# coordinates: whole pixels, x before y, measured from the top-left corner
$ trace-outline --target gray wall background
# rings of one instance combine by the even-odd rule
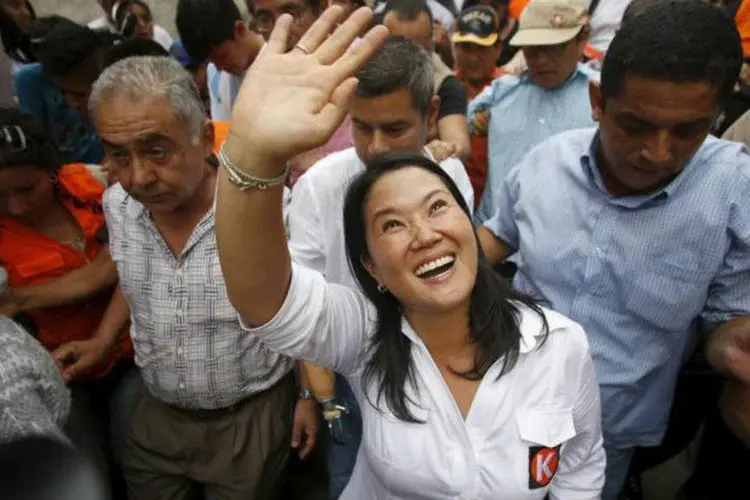
[[[64,16],[81,23],[86,23],[101,16],[103,12],[96,0],[30,0],[39,15],[46,15],[55,14]],[[169,31],[176,39],[177,35],[174,23],[177,0],[146,0],[152,10],[156,24],[159,24]],[[244,1],[236,0],[242,11],[245,12]]]

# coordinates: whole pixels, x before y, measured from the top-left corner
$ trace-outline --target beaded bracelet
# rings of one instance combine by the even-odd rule
[[[288,176],[289,168],[288,164],[280,175],[271,179],[257,177],[243,171],[232,163],[225,151],[225,142],[223,142],[218,150],[217,157],[220,163],[226,169],[229,181],[238,188],[243,191],[251,189],[256,189],[263,190],[284,185]]]

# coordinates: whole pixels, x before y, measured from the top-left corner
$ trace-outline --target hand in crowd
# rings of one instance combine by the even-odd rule
[[[316,401],[313,399],[299,399],[296,404],[293,420],[293,431],[291,447],[298,450],[300,459],[305,459],[314,448],[318,431],[319,419]]]
[[[714,367],[720,372],[724,372],[734,377],[750,387],[750,322],[742,318],[736,318],[715,331],[709,343],[708,357]]]
[[[487,136],[488,132],[490,118],[490,114],[489,110],[474,113],[471,118],[471,135],[480,136]]]
[[[443,141],[436,139],[427,144],[427,146],[434,158],[436,162],[440,163],[448,158],[456,156],[458,151],[458,147],[455,143]]]
[[[109,353],[111,346],[97,339],[91,339],[83,341],[74,341],[63,344],[52,353],[53,358],[60,368],[66,381],[70,381],[78,376],[86,373],[103,361]]]
[[[356,89],[357,81],[353,75],[387,37],[387,30],[383,25],[372,28],[355,47],[350,48],[353,41],[371,24],[373,13],[367,8],[358,9],[329,37],[330,32],[344,12],[342,8],[334,6],[324,12],[301,39],[294,50],[285,53],[288,34],[293,20],[289,15],[281,16],[269,38],[267,45],[248,72],[234,107],[230,132],[227,143],[231,158],[253,158],[255,164],[283,165],[287,159],[324,144],[346,116],[348,101]]]
[[[432,38],[433,42],[436,47],[440,47],[451,48],[451,41],[448,32],[443,25],[439,22],[435,21],[433,24],[433,33]]]

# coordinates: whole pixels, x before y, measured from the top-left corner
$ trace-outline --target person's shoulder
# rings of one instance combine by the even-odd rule
[[[298,183],[304,181],[309,185],[314,186],[316,190],[336,190],[347,184],[351,178],[364,171],[364,166],[357,154],[355,148],[351,147],[346,149],[332,153],[323,158],[317,162],[299,179]]]
[[[545,307],[540,307],[536,310],[529,306],[519,303],[517,307],[520,315],[519,327],[521,331],[522,341],[525,345],[527,351],[531,351],[537,348],[542,348],[560,355],[564,353],[576,357],[589,356],[589,343],[583,328],[580,324],[560,313]]]
[[[700,162],[708,168],[698,169],[705,175],[710,175],[712,183],[736,187],[746,193],[750,187],[750,149],[744,144],[709,136],[697,152]]]
[[[440,162],[440,167],[453,178],[457,175],[465,172],[465,168],[463,162],[459,159],[455,157],[450,157]]]
[[[168,51],[170,50],[173,42],[173,40],[171,36],[166,29],[159,25],[154,25],[154,32],[153,39]]]
[[[531,148],[525,157],[520,163],[533,162],[539,167],[546,167],[546,169],[563,170],[569,167],[577,168],[583,156],[591,150],[591,146],[597,131],[596,127],[583,128],[568,130],[552,136]]]
[[[40,63],[32,63],[28,64],[22,64],[18,66],[14,74],[14,78],[16,86],[21,85],[37,84],[40,82],[44,82],[48,80],[48,76],[44,72]]]

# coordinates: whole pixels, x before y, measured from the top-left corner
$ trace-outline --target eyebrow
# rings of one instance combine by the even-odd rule
[[[400,212],[396,208],[392,207],[387,207],[377,211],[374,215],[372,219],[373,221],[383,216],[392,214]],[[438,188],[431,191],[425,196],[422,199],[419,204],[422,205],[426,203],[430,199],[437,194],[445,192],[445,189]]]
[[[618,119],[623,119],[632,121],[641,125],[658,129],[659,128],[663,128],[659,125],[644,119],[633,113],[628,111],[624,111],[618,115]],[[669,128],[699,125],[703,125],[707,122],[711,122],[714,118],[710,117],[701,117],[695,119],[675,124]]]

